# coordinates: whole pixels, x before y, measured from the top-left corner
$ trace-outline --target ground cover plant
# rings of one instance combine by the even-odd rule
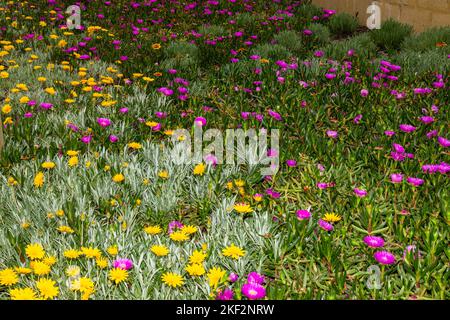
[[[14,1],[0,1],[0,299],[449,299],[450,141],[448,80],[450,68],[449,26],[414,35],[408,27],[388,20],[379,31],[360,31],[353,18],[301,1],[155,1]],[[232,129],[280,130],[279,150],[264,150],[270,158],[279,157],[279,170],[274,176],[260,175],[261,164],[216,164],[214,154],[193,164],[174,164],[167,153],[175,130],[182,128],[192,133],[198,128]],[[68,28],[66,8],[78,4],[81,11],[80,28]]]

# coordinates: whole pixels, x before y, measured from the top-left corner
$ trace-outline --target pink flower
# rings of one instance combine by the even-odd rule
[[[229,281],[233,283],[237,281],[239,278],[240,277],[236,274],[237,273],[231,272],[228,278]]]
[[[311,213],[307,210],[297,210],[296,213],[297,218],[300,220],[306,220],[310,218],[311,217]]]
[[[363,240],[368,247],[374,248],[383,247],[385,243],[384,239],[380,237],[376,236],[365,236]]]
[[[101,127],[107,127],[111,125],[111,121],[107,118],[99,118],[98,117],[97,122]]]
[[[338,133],[337,131],[329,130],[327,131],[326,132],[327,136],[331,138],[336,138],[338,137]]]
[[[362,89],[360,93],[362,97],[367,97],[369,93],[370,92],[366,89]]]
[[[438,140],[438,142],[442,147],[446,148],[450,147],[450,140],[444,138],[439,136],[437,140]]]
[[[109,137],[109,141],[112,143],[114,143],[118,141],[119,140],[117,136],[113,135],[110,135]]]
[[[216,295],[216,300],[226,301],[229,300],[233,300],[234,296],[233,290],[229,288],[228,288],[223,291],[219,291],[217,297]]]
[[[407,180],[408,183],[416,187],[422,185],[424,182],[424,180],[419,178],[412,177],[408,177]]]
[[[399,173],[400,174],[391,174],[390,179],[391,177],[391,182],[394,183],[401,183],[403,180],[403,175]]]
[[[333,225],[321,219],[320,219],[318,223],[320,228],[321,228],[326,231],[332,231],[334,229]]]
[[[177,221],[171,221],[168,225],[168,232],[169,234],[173,233],[176,228],[180,229],[184,226],[181,222]]]
[[[393,131],[387,130],[389,131],[385,131],[384,134],[387,136],[391,136],[395,135],[395,132]]]
[[[387,251],[378,251],[374,253],[374,256],[375,260],[381,264],[386,265],[390,265],[394,263],[395,263],[395,256],[389,252]]]
[[[262,275],[256,272],[251,272],[248,274],[247,281],[248,283],[263,284],[265,281],[265,277]]]
[[[297,164],[297,162],[295,160],[291,159],[286,161],[287,166],[291,167],[295,167]]]
[[[205,155],[204,158],[205,163],[208,164],[213,165],[215,168],[216,164],[217,166],[218,160],[216,156],[212,154],[207,154],[209,155]]]
[[[207,120],[203,117],[198,117],[196,118],[195,118],[194,122],[196,126],[201,127],[205,126],[207,122]]]
[[[266,295],[266,290],[262,285],[255,283],[247,283],[243,285],[241,290],[243,295],[245,295],[248,299],[252,300],[263,299]]]
[[[408,245],[405,249],[403,255],[403,260],[406,260],[407,255],[411,252],[412,252],[414,260],[415,259],[420,258],[421,256],[419,249],[418,251],[415,245]],[[417,250],[417,255],[416,253]]]
[[[413,126],[408,124],[401,124],[399,127],[400,130],[404,132],[408,133],[412,132],[416,130],[416,127]]]
[[[124,270],[128,270],[132,268],[133,268],[133,263],[131,260],[127,259],[123,258],[125,259],[119,259],[115,260],[113,264],[114,268],[119,268]]]
[[[367,195],[367,191],[362,189],[354,188],[354,190],[353,190],[355,194],[359,197],[363,197]]]
[[[82,142],[86,144],[89,144],[91,142],[92,138],[92,136],[88,135],[89,136],[84,136],[80,139],[81,141]]]
[[[40,107],[47,110],[52,108],[53,106],[53,104],[44,102],[40,104]]]

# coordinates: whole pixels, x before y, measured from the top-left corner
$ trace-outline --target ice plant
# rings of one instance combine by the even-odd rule
[[[311,213],[307,210],[297,210],[296,213],[297,218],[300,220],[306,220],[310,218],[311,217]]]
[[[117,259],[113,262],[113,266],[114,268],[118,268],[126,270],[131,270],[129,269],[133,268],[133,263],[130,259],[122,258],[121,259]]]
[[[242,286],[241,290],[243,295],[245,295],[248,299],[253,300],[263,299],[266,295],[266,290],[262,285],[255,283],[247,283]]]
[[[383,238],[376,236],[365,236],[363,240],[365,244],[369,247],[374,248],[383,247],[385,242]]]
[[[381,264],[386,265],[390,265],[395,263],[395,258],[393,254],[387,251],[378,251],[374,253],[374,256],[375,260]]]

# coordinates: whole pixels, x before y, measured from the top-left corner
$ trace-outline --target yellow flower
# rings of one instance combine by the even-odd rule
[[[205,259],[207,255],[204,253],[198,250],[195,250],[191,255],[189,258],[189,263],[192,264],[201,264]]]
[[[187,265],[185,269],[189,274],[191,276],[200,276],[204,274],[205,274],[205,270],[203,266],[200,264],[189,264],[191,265]]]
[[[77,166],[79,162],[78,158],[77,156],[73,156],[71,157],[70,157],[68,161],[68,165],[71,167]]]
[[[106,172],[107,172],[112,168],[108,165],[105,165],[104,169],[102,169]]]
[[[331,222],[337,222],[341,220],[341,216],[338,215],[334,213],[326,213],[323,218],[324,221]]]
[[[41,296],[45,299],[52,299],[59,295],[59,289],[56,285],[56,282],[53,280],[45,278],[44,278],[37,280],[36,284]]]
[[[57,165],[53,162],[45,162],[42,164],[42,168],[47,169],[52,169]]]
[[[223,271],[220,267],[212,267],[214,268],[210,269],[207,275],[209,282],[210,287],[215,289],[223,279],[226,273],[224,269]]]
[[[117,174],[113,176],[112,180],[117,183],[123,182],[125,179],[124,175],[122,174]]]
[[[250,205],[243,203],[238,203],[234,205],[234,210],[235,210],[239,213],[249,213],[253,212],[253,210]]]
[[[39,276],[47,275],[49,274],[51,270],[50,266],[43,262],[39,261],[33,261],[33,263],[29,265],[32,267],[34,273]]]
[[[159,43],[155,43],[153,44],[152,45],[152,49],[157,50],[161,49],[161,45]]]
[[[13,269],[7,268],[8,269],[1,270],[0,273],[0,285],[5,286],[10,286],[15,284],[18,283],[19,279],[17,273]]]
[[[56,213],[57,216],[60,217],[64,216],[64,211],[62,210],[57,210]]]
[[[41,259],[44,257],[45,253],[44,249],[43,248],[40,244],[36,243],[32,244],[29,244],[26,248],[25,252],[28,257],[33,260],[37,259]]]
[[[179,242],[181,242],[189,240],[189,238],[187,234],[182,231],[178,231],[171,233],[169,237],[174,241]]]
[[[17,288],[19,289],[14,289],[10,290],[11,301],[12,300],[37,300],[36,292],[30,288],[25,288],[21,289]]]
[[[194,168],[193,173],[194,175],[198,175],[202,176],[204,174],[206,167],[204,163],[199,163],[201,164],[197,164]]]
[[[70,150],[68,152],[67,150],[67,155],[71,157],[77,156],[78,155],[78,151]]]
[[[10,186],[14,186],[18,184],[18,183],[13,177],[9,177],[8,180],[8,185]]]
[[[74,233],[74,231],[71,227],[67,226],[61,226],[57,228],[58,231],[62,233],[66,233],[70,234]]]
[[[151,250],[152,254],[153,253],[157,256],[165,256],[169,254],[169,250],[166,246],[162,245],[153,245],[150,250]]]
[[[48,89],[47,87],[44,91],[49,94],[52,95],[56,94],[56,90],[54,88],[50,87]]]
[[[2,108],[2,110],[1,108],[2,113],[7,114],[11,112],[12,110],[12,109],[11,105],[7,104],[5,104]]]
[[[128,271],[124,269],[119,268],[115,268],[109,271],[109,279],[117,284],[124,281],[128,278]]]
[[[242,179],[238,179],[234,181],[235,185],[238,187],[243,187],[245,185],[245,181],[242,180]]]
[[[111,246],[107,248],[108,255],[109,254],[113,256],[117,255],[118,253],[118,248],[115,244],[114,246]]]
[[[147,226],[149,227],[145,227],[144,230],[147,234],[152,235],[156,235],[162,232],[162,230],[160,226]]]
[[[9,73],[5,71],[1,71],[3,72],[0,72],[0,77],[1,79],[5,79],[9,78]]]
[[[245,255],[245,251],[238,247],[233,244],[230,244],[232,245],[225,248],[222,250],[222,254],[227,257],[230,257],[236,260],[237,260]]]
[[[164,171],[160,171],[158,174],[159,177],[163,179],[167,179],[169,176],[169,174],[167,170],[162,170]]]
[[[43,186],[44,185],[45,177],[44,179],[44,174],[42,172],[38,172],[34,179],[34,183],[33,183],[36,188],[39,188]]]
[[[86,258],[99,258],[101,255],[101,253],[99,249],[98,248],[94,248],[90,247],[89,248],[85,247],[82,247],[81,249],[83,256],[84,254]]]
[[[79,266],[72,266],[74,265],[70,266],[65,270],[66,275],[69,277],[74,278],[79,276],[81,270]]]
[[[129,144],[128,142],[128,147],[135,150],[143,148],[141,147],[143,146],[139,143],[135,142],[130,142]]]
[[[75,259],[79,257],[79,256],[83,253],[79,251],[74,249],[70,249],[65,251],[64,252],[64,257],[68,258],[69,259]]]
[[[93,281],[89,278],[85,277],[81,277],[72,281],[70,286],[71,290],[83,292],[81,293],[89,293],[89,295],[93,293],[94,291],[94,285]]]
[[[18,266],[20,267],[15,267],[15,271],[20,274],[23,275],[30,274],[32,271],[32,269],[25,267],[24,267]]]
[[[108,265],[108,260],[106,258],[100,257],[96,259],[96,264],[99,268],[103,269],[107,267]]]
[[[163,283],[174,288],[181,286],[184,284],[184,280],[182,276],[178,274],[170,272],[166,272],[168,273],[163,274],[162,279]]]
[[[196,227],[192,225],[184,225],[181,229],[181,231],[188,235],[190,235],[196,233],[198,231],[197,227]]]
[[[57,262],[56,257],[54,256],[48,256],[42,260],[44,263],[51,267],[53,265]]]
[[[254,196],[253,194],[253,199],[257,202],[263,201],[262,200],[262,195],[260,194],[255,194]]]

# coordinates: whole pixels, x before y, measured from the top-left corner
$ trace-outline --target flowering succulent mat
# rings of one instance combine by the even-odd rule
[[[67,7],[76,4],[58,0],[24,1],[0,1],[0,114],[2,122],[0,168],[0,299],[449,299],[450,152],[449,112],[450,28],[437,28],[415,35],[405,26],[388,29],[392,21],[377,30],[362,30],[350,18],[302,1],[156,1],[83,1],[80,5],[80,27],[69,28]],[[280,160],[276,175],[261,175],[261,164],[220,164],[213,153],[196,163],[175,164],[166,151],[176,129],[197,129],[253,129],[269,133],[279,131],[279,148],[266,150],[269,158]]]

